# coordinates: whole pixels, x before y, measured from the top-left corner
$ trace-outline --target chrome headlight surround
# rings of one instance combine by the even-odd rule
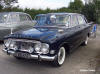
[[[38,42],[40,43],[36,43],[34,47],[36,53],[46,54],[49,53],[49,44]]]
[[[33,53],[34,49],[32,46],[30,46],[28,51],[29,53]]]
[[[9,48],[15,50],[16,51],[18,49],[16,43],[17,42],[12,40],[9,46]]]
[[[39,42],[35,44],[34,48],[36,53],[40,53],[41,51],[41,42]]]
[[[9,48],[11,41],[11,39],[5,39],[4,42],[4,46],[7,48]]]
[[[45,43],[41,43],[40,41],[34,41],[30,40],[32,41],[28,40],[24,41],[26,40],[21,40],[17,39],[19,40],[15,39],[6,39],[5,41],[4,39],[4,44],[6,48],[16,50],[14,51],[18,50],[16,43],[16,41],[20,41],[25,42],[35,43],[34,47],[30,46],[29,45],[29,49],[28,52],[31,53],[35,50],[36,53],[44,54],[48,54],[49,52],[49,44]]]
[[[49,53],[49,44],[43,43],[42,44],[41,52],[44,54],[45,54]]]
[[[17,50],[16,41],[14,41],[11,39],[8,39],[4,40],[4,46],[9,49]]]

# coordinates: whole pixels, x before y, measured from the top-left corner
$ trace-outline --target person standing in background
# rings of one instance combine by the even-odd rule
[[[92,31],[93,36],[96,37],[97,25],[98,24],[94,24]]]

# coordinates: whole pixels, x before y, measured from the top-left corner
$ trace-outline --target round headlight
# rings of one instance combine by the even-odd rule
[[[5,48],[6,46],[8,48],[11,42],[11,40],[9,39],[5,40],[4,41]]]
[[[38,53],[42,52],[41,51],[41,43],[37,43],[36,45],[35,43],[35,51]]]
[[[42,46],[41,51],[43,54],[47,54],[49,51],[49,45],[45,43],[43,43]]]
[[[31,53],[35,50],[34,49],[31,45],[29,48],[29,53]]]
[[[17,46],[15,41],[11,41],[11,42],[9,46],[10,49],[17,50]]]

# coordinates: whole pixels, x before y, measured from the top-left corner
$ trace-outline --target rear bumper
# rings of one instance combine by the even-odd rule
[[[39,54],[37,55],[30,54],[30,59],[35,59],[47,61],[54,61],[56,57],[57,56],[47,56]],[[10,55],[14,55],[16,52],[15,51],[11,51],[9,50],[3,49],[3,52]]]

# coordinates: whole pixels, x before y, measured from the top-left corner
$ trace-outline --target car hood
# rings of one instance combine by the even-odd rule
[[[29,29],[22,31],[17,32],[6,37],[4,38],[11,38],[24,39],[30,39],[39,40],[43,42],[51,42],[56,40],[59,35],[60,37],[60,33],[59,33],[57,28],[52,28],[54,29],[50,28],[31,28],[33,29]]]

